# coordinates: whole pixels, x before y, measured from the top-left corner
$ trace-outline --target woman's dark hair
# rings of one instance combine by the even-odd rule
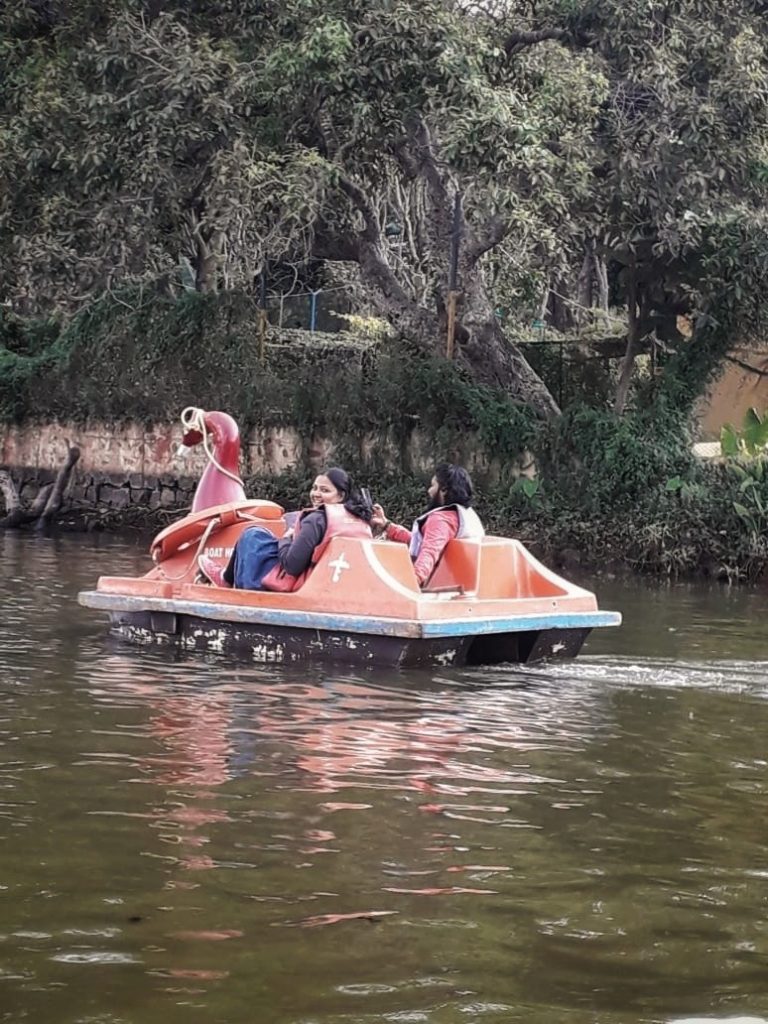
[[[331,482],[336,489],[346,500],[351,492],[351,481],[347,472],[340,467],[332,467],[324,471],[324,474]]]
[[[473,487],[471,479],[466,470],[459,466],[447,463],[441,463],[436,467],[434,475],[440,489],[444,496],[444,505],[458,504],[467,507],[471,506],[473,495]]]
[[[371,505],[365,501],[360,493],[353,485],[349,474],[340,467],[332,467],[324,473],[344,499],[343,504],[347,511],[366,522],[370,522],[373,512]]]

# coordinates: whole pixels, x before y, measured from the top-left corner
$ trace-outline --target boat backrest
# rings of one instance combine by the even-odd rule
[[[476,592],[478,588],[480,570],[482,539],[462,539],[449,541],[433,573],[424,589],[425,593],[455,589],[470,593]]]
[[[333,538],[303,585],[291,594],[269,593],[269,599],[273,605],[294,604],[296,599],[318,611],[326,610],[331,602],[334,610],[347,614],[362,614],[382,616],[412,616],[420,593],[406,545],[363,539],[337,537]]]
[[[563,596],[568,590],[567,585],[538,562],[519,542],[506,538],[487,536],[480,539],[450,540],[428,584],[424,589],[425,593],[446,591],[453,589],[484,599]]]

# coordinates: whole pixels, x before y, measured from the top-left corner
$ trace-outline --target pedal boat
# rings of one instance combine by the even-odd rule
[[[241,531],[258,524],[280,537],[286,530],[281,506],[266,500],[243,500],[207,508],[170,525],[155,538],[151,550],[154,566],[141,578],[101,576],[95,590],[80,593],[80,605],[108,613],[113,629],[133,640],[174,643],[193,650],[232,653],[260,662],[289,663],[318,658],[379,666],[454,666],[510,662],[525,663],[576,656],[592,628],[620,625],[620,613],[599,610],[595,596],[548,570],[517,540],[494,536],[450,542],[427,588],[419,589],[406,545],[380,540],[333,539],[305,584],[296,593],[278,593],[221,588],[203,582],[197,567],[201,553],[226,564]]]

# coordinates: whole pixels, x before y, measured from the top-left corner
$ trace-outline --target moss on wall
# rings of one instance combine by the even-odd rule
[[[307,436],[319,435],[333,438],[339,456],[375,462],[382,450],[369,438],[379,436],[402,454],[403,468],[408,469],[407,442],[414,429],[436,453],[461,452],[468,434],[490,459],[511,458],[529,443],[534,425],[531,416],[502,396],[474,384],[454,365],[424,356],[395,341],[360,340],[348,334],[323,335],[270,329],[264,362],[259,357],[257,309],[248,297],[235,293],[211,296],[192,293],[177,301],[106,296],[67,323],[23,321],[5,312],[0,320],[0,418],[7,421],[86,420],[172,422],[186,405],[224,409],[234,416],[244,431],[253,426],[291,425]]]

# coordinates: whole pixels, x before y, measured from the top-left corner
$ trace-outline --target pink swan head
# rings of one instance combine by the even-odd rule
[[[207,447],[213,458],[206,467],[196,489],[191,511],[198,512],[213,506],[247,500],[239,473],[240,439],[238,425],[232,417],[220,411],[207,412],[201,411],[207,437]],[[191,448],[203,442],[205,437],[196,421],[185,431],[182,441],[184,448]]]

